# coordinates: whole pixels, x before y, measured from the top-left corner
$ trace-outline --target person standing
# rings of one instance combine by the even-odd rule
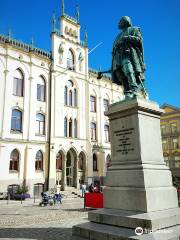
[[[86,190],[86,184],[83,182],[81,186],[82,193],[82,197],[84,197]]]

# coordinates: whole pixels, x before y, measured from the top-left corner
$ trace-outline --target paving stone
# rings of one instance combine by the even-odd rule
[[[7,201],[0,201],[0,239],[3,240],[53,240],[72,240],[72,226],[81,223],[87,222],[87,212],[83,208],[84,204],[83,199],[75,198],[68,198],[64,200],[62,205],[49,206],[45,207],[40,207],[38,204],[38,200],[34,205],[33,200],[24,201],[22,205],[18,202],[11,202],[7,205]]]

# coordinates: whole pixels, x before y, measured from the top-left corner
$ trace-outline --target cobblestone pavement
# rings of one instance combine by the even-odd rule
[[[64,199],[63,204],[60,204],[53,206],[40,207],[38,201],[34,204],[32,200],[25,201],[21,206],[21,203],[12,201],[7,205],[7,201],[0,201],[0,240],[4,239],[5,240],[43,240],[71,240],[72,226],[77,224],[82,223],[87,221],[87,211],[83,207],[83,199]]]

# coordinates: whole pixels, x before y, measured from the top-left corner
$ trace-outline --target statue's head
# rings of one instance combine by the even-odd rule
[[[123,16],[120,20],[118,24],[119,29],[123,29],[129,27],[133,26],[132,25],[132,23],[130,17],[126,16]]]

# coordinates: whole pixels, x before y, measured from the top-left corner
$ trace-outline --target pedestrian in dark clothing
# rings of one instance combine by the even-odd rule
[[[94,192],[94,188],[92,182],[89,187],[89,191],[90,193]]]

